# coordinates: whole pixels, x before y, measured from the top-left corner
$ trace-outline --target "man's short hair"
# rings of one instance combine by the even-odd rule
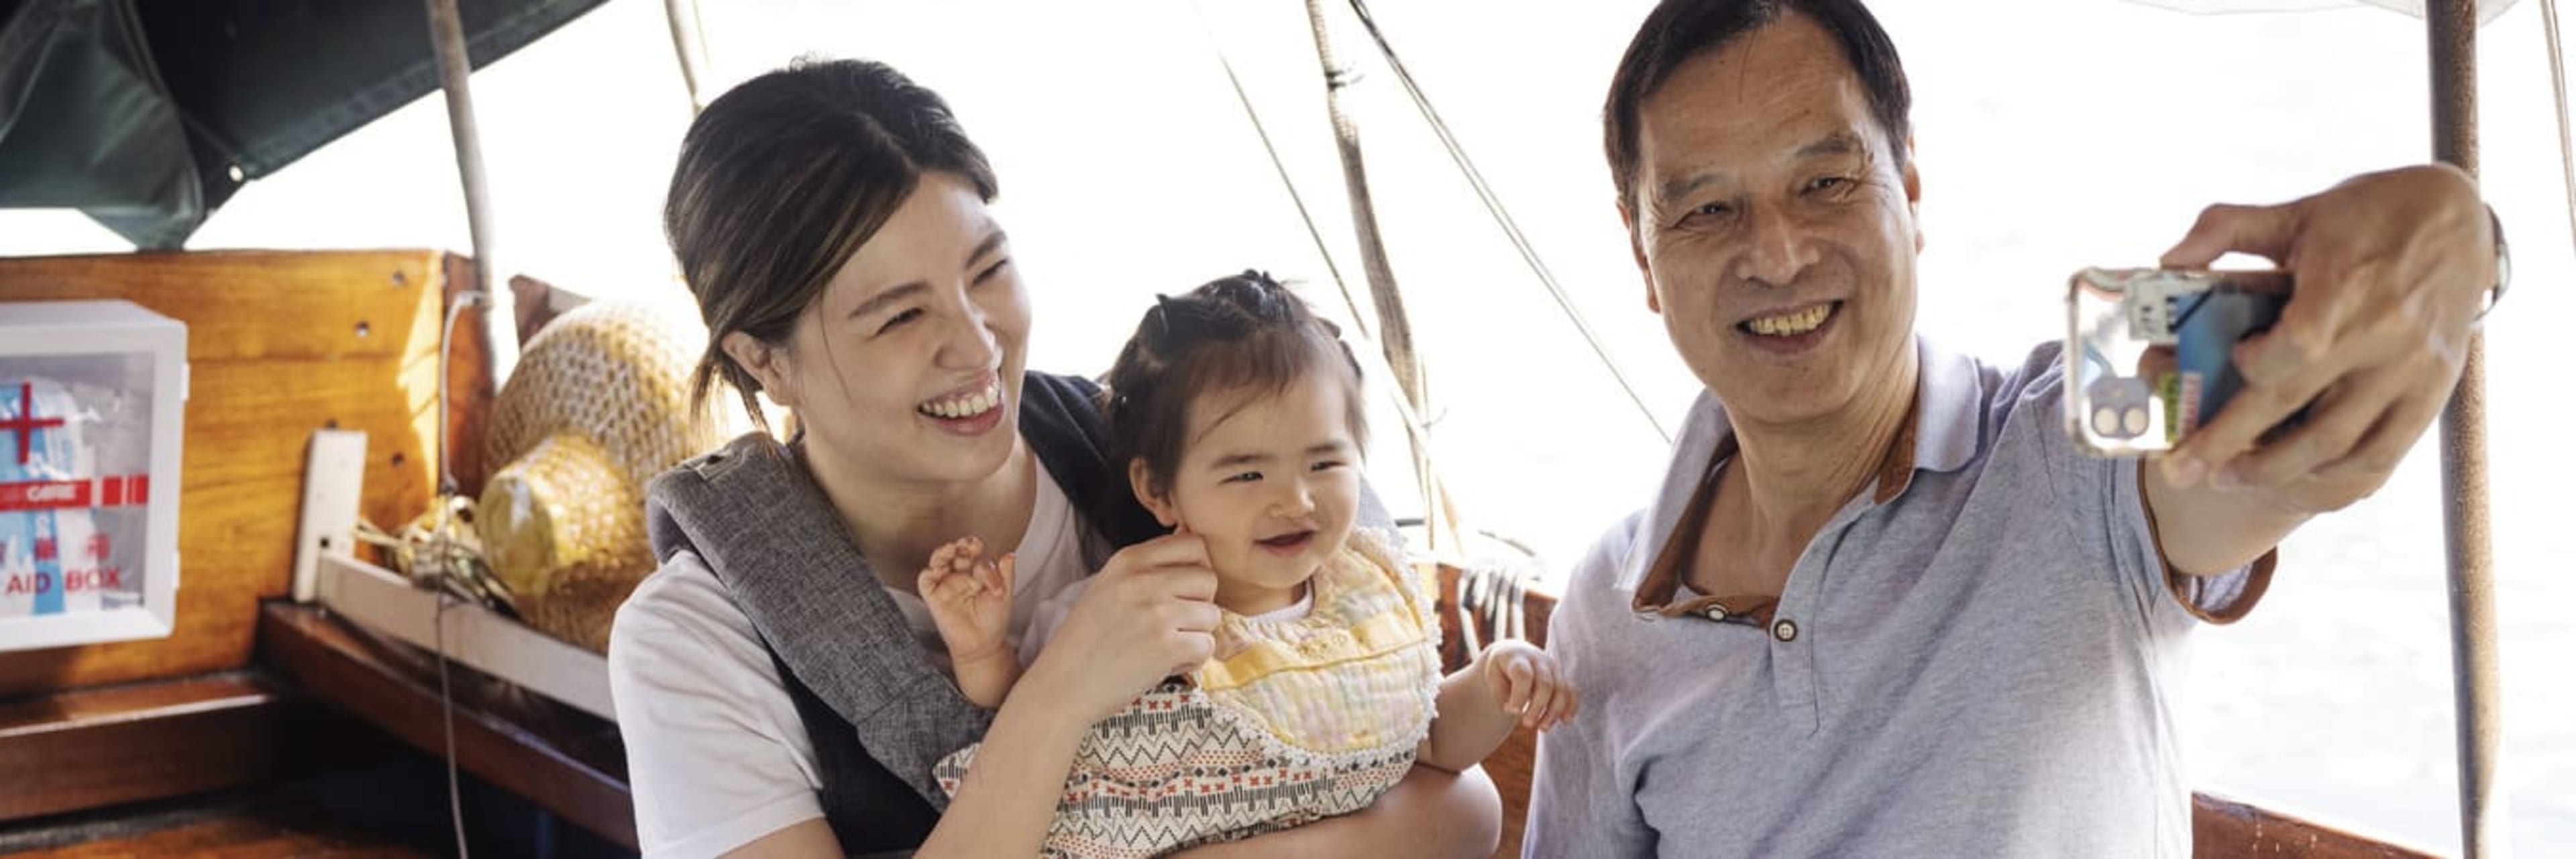
[[[1896,50],[1885,31],[1859,0],[1662,0],[1641,25],[1617,68],[1604,108],[1605,146],[1621,202],[1633,205],[1633,189],[1639,167],[1639,114],[1642,103],[1659,90],[1682,65],[1704,54],[1717,51],[1744,35],[1778,21],[1785,12],[1797,12],[1815,21],[1841,45],[1845,57],[1865,89],[1872,115],[1888,138],[1891,150],[1902,167],[1910,130],[1910,90]]]

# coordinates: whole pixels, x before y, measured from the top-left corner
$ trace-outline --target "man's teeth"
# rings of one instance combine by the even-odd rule
[[[973,394],[926,403],[919,407],[919,411],[932,416],[950,419],[959,419],[979,416],[996,407],[1002,398],[998,385],[989,385],[983,390]]]
[[[1747,324],[1754,333],[1766,336],[1793,336],[1807,333],[1821,326],[1833,311],[1833,304],[1822,304],[1800,312],[1754,319]]]

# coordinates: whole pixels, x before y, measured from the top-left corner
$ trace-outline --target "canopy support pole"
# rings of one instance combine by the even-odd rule
[[[513,304],[500,301],[492,285],[499,270],[493,253],[495,242],[487,174],[480,149],[479,136],[468,80],[472,69],[457,0],[427,0],[433,51],[445,96],[457,162],[465,197],[474,264],[471,268],[485,333],[495,387],[506,380],[514,367],[519,349],[515,312],[494,312],[495,307],[509,308]]]
[[[1326,103],[1335,136],[1360,251],[1377,319],[1376,331],[1388,366],[1411,412],[1427,421],[1430,415],[1426,376],[1413,342],[1409,317],[1396,283],[1375,214],[1357,128],[1343,104],[1343,93],[1356,79],[1351,68],[1341,61],[1321,0],[1306,0],[1306,7],[1326,85]],[[1454,528],[1453,512],[1430,462],[1427,437],[1410,436],[1420,496],[1424,502],[1424,521],[1431,548],[1438,549],[1444,541],[1443,532]]]
[[[2486,459],[2483,334],[2473,334],[2462,375],[2442,416],[2441,445],[2453,663],[2458,776],[2463,856],[2499,856],[2505,848],[2504,818],[2496,797],[2502,718],[2489,519]],[[2478,13],[2474,0],[2428,0],[2425,11],[2430,62],[2435,157],[2475,175],[2477,170],[2476,45]]]

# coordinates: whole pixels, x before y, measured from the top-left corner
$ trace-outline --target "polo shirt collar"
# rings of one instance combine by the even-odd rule
[[[1985,371],[1972,357],[1947,350],[1918,334],[1915,339],[1919,365],[1916,398],[1908,421],[1883,458],[1870,491],[1875,504],[1886,505],[1902,495],[1920,471],[1956,472],[1975,460],[1986,441]],[[1645,539],[1631,541],[1628,557],[1622,559],[1621,589],[1632,593],[1640,611],[1672,606],[1677,580],[1672,570],[1656,571],[1656,561],[1676,533],[1694,517],[1694,506],[1706,504],[1715,465],[1735,455],[1737,443],[1721,402],[1704,388],[1687,415],[1657,500],[1641,514]]]

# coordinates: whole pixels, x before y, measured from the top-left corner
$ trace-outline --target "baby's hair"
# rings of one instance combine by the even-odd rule
[[[1144,459],[1151,489],[1158,494],[1168,492],[1186,446],[1191,404],[1209,393],[1238,391],[1257,396],[1276,395],[1316,370],[1343,375],[1346,419],[1354,443],[1366,449],[1366,425],[1358,364],[1336,325],[1315,315],[1305,303],[1265,272],[1251,271],[1214,280],[1178,297],[1158,296],[1156,306],[1148,310],[1106,377],[1103,412],[1110,430],[1110,462],[1119,465]]]

